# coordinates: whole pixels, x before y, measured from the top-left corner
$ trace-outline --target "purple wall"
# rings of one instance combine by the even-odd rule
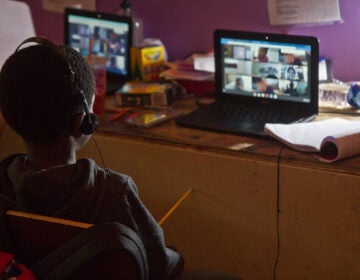
[[[345,81],[360,80],[360,71],[354,62],[360,43],[359,29],[360,11],[360,0],[340,0],[343,23],[330,25],[322,25],[310,27],[270,27],[267,8],[267,0],[223,0],[219,1],[211,0],[133,0],[133,13],[144,21],[144,37],[156,37],[161,39],[167,48],[170,60],[179,59],[194,51],[208,51],[212,49],[212,33],[214,29],[221,28],[294,34],[309,35],[318,37],[320,42],[320,55],[331,58],[333,62],[333,69],[335,78]],[[40,0],[23,0],[29,4],[33,14],[35,29],[38,35],[45,36],[59,43],[63,41],[63,19],[61,14],[43,11]],[[104,12],[116,12],[121,0],[97,0],[97,10]]]

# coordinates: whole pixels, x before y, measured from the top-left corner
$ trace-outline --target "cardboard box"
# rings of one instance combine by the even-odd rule
[[[138,82],[127,82],[123,87],[118,90],[115,94],[116,105],[126,107],[166,107],[170,105],[173,101],[176,94],[173,87],[172,83],[158,83],[152,82],[148,83]]]
[[[137,81],[154,81],[158,80],[160,74],[164,68],[165,56],[165,50],[163,46],[153,46],[149,47],[145,47],[141,48],[131,47],[131,76],[132,80]]]

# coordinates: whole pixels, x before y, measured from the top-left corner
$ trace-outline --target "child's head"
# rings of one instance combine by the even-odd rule
[[[268,50],[268,48],[264,47],[260,47],[258,51],[258,58],[265,58],[267,54]]]
[[[239,90],[243,90],[244,86],[244,82],[242,78],[241,77],[237,77],[235,81],[235,89]]]
[[[289,68],[288,66],[287,73],[287,79],[292,80],[294,80],[296,75],[296,71],[294,67],[290,66]]]
[[[79,92],[83,92],[90,107],[93,102],[95,83],[93,73],[86,61],[78,52],[66,46],[61,46],[54,48],[42,43],[34,45],[24,46],[9,57],[3,66],[0,73],[0,109],[7,123],[28,143],[44,144],[53,142],[60,137],[71,133],[76,116],[85,112],[84,100]]]

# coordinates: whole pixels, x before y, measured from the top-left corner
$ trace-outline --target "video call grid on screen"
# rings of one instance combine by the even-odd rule
[[[85,16],[73,15],[69,15],[68,20],[69,24],[68,45],[78,51],[84,56],[88,56],[91,47],[91,54],[100,56],[107,57],[107,71],[111,73],[118,74],[127,75],[127,58],[129,55],[127,46],[129,38],[129,31],[130,27],[128,23],[124,22],[119,22],[98,18],[90,18]]]
[[[306,103],[310,103],[311,99],[310,90],[310,68],[311,46],[307,45],[286,43],[277,43],[266,41],[258,41],[238,39],[221,38],[223,74],[222,81],[222,92],[226,94],[234,94],[259,98],[274,99]]]

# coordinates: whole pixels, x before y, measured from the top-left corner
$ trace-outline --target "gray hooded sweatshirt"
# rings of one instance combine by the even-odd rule
[[[125,224],[137,233],[144,243],[148,259],[150,279],[173,279],[182,272],[184,264],[183,259],[175,250],[166,247],[162,230],[139,198],[137,188],[133,180],[129,176],[107,169],[100,168],[93,160],[84,158],[71,165],[63,165],[37,171],[30,170],[26,164],[27,155],[23,154],[16,154],[8,157],[0,163],[0,204],[2,208],[18,209],[34,213],[91,223],[110,222],[117,222]]]

